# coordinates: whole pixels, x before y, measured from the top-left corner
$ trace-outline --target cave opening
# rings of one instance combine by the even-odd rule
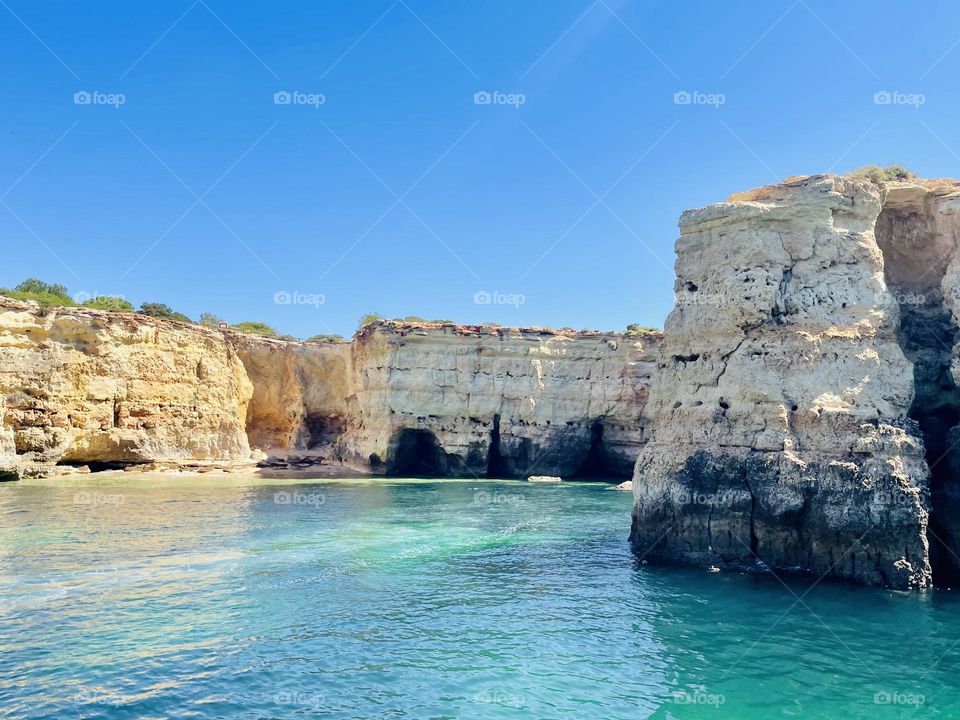
[[[574,474],[575,477],[586,479],[604,479],[618,475],[609,460],[604,440],[604,427],[601,421],[595,421],[590,428],[589,444],[585,458]]]
[[[934,585],[941,587],[956,586],[960,581],[960,560],[955,552],[960,524],[960,488],[956,444],[960,436],[960,391],[954,381],[950,368],[959,332],[950,311],[944,304],[942,284],[953,247],[953,237],[938,225],[934,214],[927,205],[908,196],[901,200],[889,195],[876,224],[876,237],[884,259],[884,272],[891,303],[897,302],[900,312],[898,341],[907,359],[913,363],[914,397],[908,416],[917,422],[924,442],[926,462],[930,471],[930,514],[928,522],[928,538]]]
[[[125,470],[130,467],[134,467],[143,463],[128,461],[81,460],[72,460],[66,461],[62,460],[56,464],[59,466],[80,468],[81,467],[87,467],[91,473]]]
[[[501,419],[499,413],[493,416],[488,452],[486,477],[491,478],[503,478],[508,477],[508,470],[506,461],[501,452],[500,423]]]
[[[447,475],[448,470],[447,456],[434,433],[427,429],[400,429],[393,435],[388,445],[386,468],[386,474],[391,476],[440,477]]]
[[[334,415],[310,414],[304,418],[301,436],[297,444],[308,450],[314,450],[331,446],[346,431],[346,422],[343,417]]]

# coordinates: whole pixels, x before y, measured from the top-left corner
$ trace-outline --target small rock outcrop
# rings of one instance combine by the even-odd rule
[[[960,289],[960,186],[945,181],[876,183],[833,176],[812,176],[765,188],[682,215],[676,250],[676,305],[667,320],[646,414],[650,437],[635,468],[632,542],[645,557],[727,568],[806,572],[898,588],[922,588],[953,576],[960,525],[960,507],[952,441],[957,438],[959,366],[956,347]]]
[[[562,482],[562,478],[558,476],[533,475],[527,478],[528,482],[535,483],[541,483],[556,484]]]

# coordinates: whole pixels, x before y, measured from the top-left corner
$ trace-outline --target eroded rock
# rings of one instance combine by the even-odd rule
[[[864,183],[834,176],[812,176],[755,191],[739,199],[683,213],[677,245],[676,305],[668,318],[646,414],[652,437],[638,458],[634,479],[633,543],[644,556],[731,568],[805,572],[900,588],[922,588],[933,583],[936,565],[931,563],[932,527],[953,538],[960,512],[953,510],[954,480],[929,475],[930,448],[956,424],[956,347],[958,256],[956,251],[958,192],[956,183]]]

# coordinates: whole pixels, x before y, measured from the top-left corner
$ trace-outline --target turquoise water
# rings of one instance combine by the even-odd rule
[[[590,484],[538,485],[511,482],[366,480],[293,482],[229,478],[166,478],[125,475],[120,477],[28,481],[0,487],[0,718],[886,718],[960,717],[960,606],[952,593],[912,595],[835,584],[800,582],[645,565],[628,551],[630,495]]]

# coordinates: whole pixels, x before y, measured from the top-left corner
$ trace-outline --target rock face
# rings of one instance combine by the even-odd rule
[[[648,394],[653,352],[660,335],[630,336],[602,333],[559,333],[545,330],[452,326],[425,328],[393,323],[370,327],[355,340],[353,351],[356,397],[343,443],[343,454],[354,461],[367,461],[389,473],[473,474],[497,477],[525,477],[529,474],[627,476],[646,437],[640,416]]]
[[[523,477],[532,474],[628,476],[646,437],[640,415],[646,401],[658,334],[638,335],[385,322],[366,327],[351,343],[296,343],[166,321],[145,316],[72,308],[44,311],[26,304],[0,299],[0,479],[17,474],[48,472],[58,464],[106,464],[201,460],[250,461],[252,448],[305,460],[314,457],[381,474],[469,475]]]
[[[298,343],[240,334],[229,333],[228,341],[241,359],[253,387],[253,394],[246,418],[247,435],[251,446],[274,454],[292,450],[328,450],[346,429],[349,400],[355,393],[351,349],[349,343]]]
[[[115,315],[73,308],[43,312],[29,305],[4,301],[0,306],[0,395],[4,419],[0,431],[0,470],[28,473],[58,463],[102,463],[215,458],[220,459],[247,459],[251,455],[243,424],[252,389],[241,361],[218,332],[137,315]]]
[[[952,577],[960,529],[960,494],[951,465],[958,415],[956,331],[960,305],[960,186],[946,182],[872,184],[831,176],[813,176],[763,189],[681,215],[676,265],[676,305],[667,319],[646,416],[651,435],[635,466],[632,542],[645,557],[723,567],[796,570],[900,588],[922,588]]]
[[[255,390],[248,414],[248,432],[252,446],[275,452],[282,449],[317,450],[337,461],[379,473],[524,477],[532,472],[571,475],[628,476],[646,436],[639,416],[646,401],[658,334],[633,336],[605,333],[561,333],[544,330],[385,322],[366,327],[350,344],[296,344],[245,337],[232,341],[252,380]]]

